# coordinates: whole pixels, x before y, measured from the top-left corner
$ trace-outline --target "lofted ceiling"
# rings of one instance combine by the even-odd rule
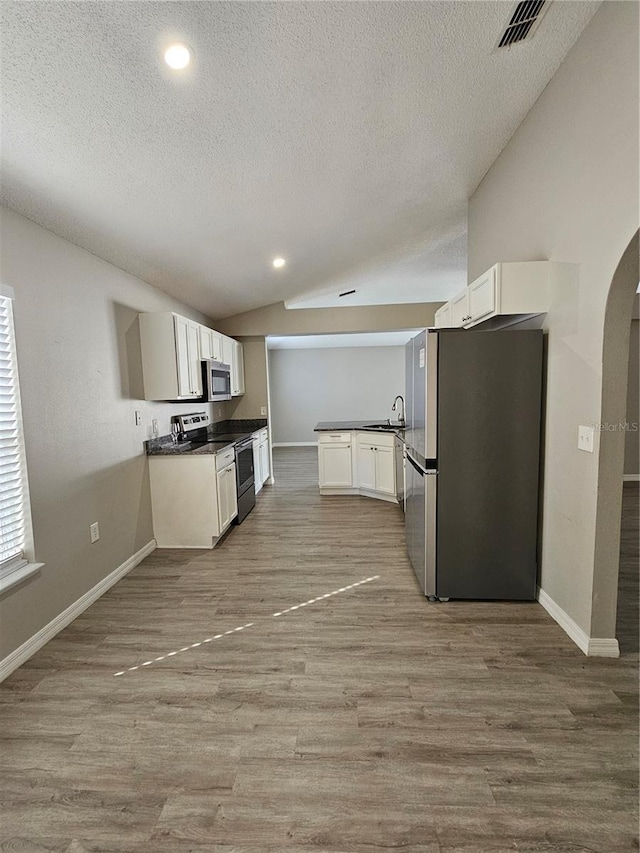
[[[40,224],[217,319],[284,299],[289,307],[445,300],[466,283],[466,201],[518,126],[600,4],[567,0],[552,3],[533,39],[508,50],[493,51],[513,5],[500,2],[19,2],[1,2],[2,32],[2,202]],[[188,42],[196,58],[185,72],[172,72],[161,62],[162,47],[176,38]],[[288,259],[281,271],[270,264],[276,254]],[[357,293],[341,299],[337,294],[351,288]]]

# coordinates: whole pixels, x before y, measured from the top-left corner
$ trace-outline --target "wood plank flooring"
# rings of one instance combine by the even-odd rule
[[[276,486],[263,489],[254,512],[214,551],[156,551],[5,682],[0,691],[2,784],[1,851],[79,853],[366,853],[398,849],[408,853],[551,851],[619,853],[638,850],[637,651],[626,651],[620,660],[586,659],[538,604],[428,603],[420,595],[404,551],[402,515],[396,506],[359,497],[318,497],[315,450],[282,449],[276,452]]]

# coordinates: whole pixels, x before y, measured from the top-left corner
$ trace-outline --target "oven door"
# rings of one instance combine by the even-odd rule
[[[254,485],[253,443],[252,438],[236,445],[236,469],[238,492],[239,496],[249,489],[253,489]]]
[[[205,400],[211,402],[229,400],[231,399],[231,388],[230,367],[229,365],[211,360],[203,360],[202,364],[203,370],[203,387]]]

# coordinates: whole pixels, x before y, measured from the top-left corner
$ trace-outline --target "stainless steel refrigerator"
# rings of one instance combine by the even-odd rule
[[[406,345],[407,456],[406,535],[408,553],[422,592],[430,598],[449,599],[534,600],[536,589],[539,469],[542,396],[543,334],[541,330],[482,331],[447,329],[422,331]]]

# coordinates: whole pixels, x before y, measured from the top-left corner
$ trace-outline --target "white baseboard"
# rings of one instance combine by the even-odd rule
[[[640,474],[624,474],[623,477],[623,481],[626,482],[640,482]]]
[[[273,448],[294,447],[317,447],[317,441],[315,442],[282,442],[272,444]]]
[[[153,539],[116,569],[104,578],[97,584],[0,662],[0,682],[6,678],[16,669],[24,663],[43,646],[76,618],[118,581],[128,573],[156,548],[156,541]]]
[[[618,641],[614,638],[590,638],[588,648],[587,655],[591,656],[617,658],[620,656]]]
[[[580,649],[586,656],[612,657],[619,658],[619,650],[618,641],[614,638],[590,638],[564,610],[542,589],[538,587],[538,601]]]

